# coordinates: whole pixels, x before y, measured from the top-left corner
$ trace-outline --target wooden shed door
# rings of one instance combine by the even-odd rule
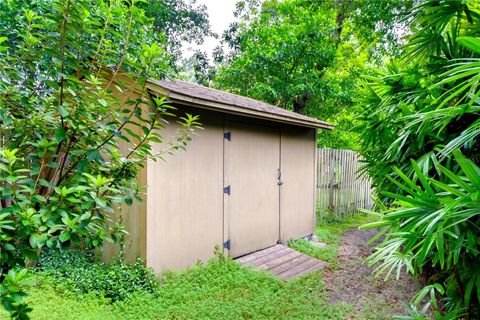
[[[278,128],[267,127],[241,123],[233,123],[229,124],[230,140],[225,139],[225,185],[230,187],[230,194],[225,193],[225,222],[228,226],[226,234],[230,243],[230,256],[236,257],[277,244],[279,237],[279,187],[277,181],[280,164],[280,133]]]

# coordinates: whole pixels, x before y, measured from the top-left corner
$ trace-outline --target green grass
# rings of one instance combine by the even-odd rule
[[[146,294],[134,296],[128,300],[110,303],[105,299],[92,295],[79,295],[56,286],[51,278],[37,275],[37,285],[29,291],[28,301],[33,308],[32,319],[67,320],[80,319],[101,320],[118,319],[345,319],[352,309],[344,305],[330,305],[326,302],[327,298],[321,271],[289,282],[283,282],[264,272],[257,272],[247,268],[241,268],[230,259],[220,258],[211,260],[207,265],[197,265],[183,273],[168,273],[164,276],[163,283],[156,296]],[[7,314],[0,312],[0,319],[7,318]]]
[[[337,247],[333,245],[328,245],[325,247],[321,248],[314,246],[308,241],[303,239],[301,240],[297,240],[289,242],[288,246],[298,251],[326,262],[334,263],[337,256]]]
[[[37,285],[31,289],[27,300],[33,309],[31,318],[37,320],[66,320],[155,319],[343,319],[351,317],[353,310],[350,306],[341,304],[333,305],[327,303],[328,297],[324,284],[322,270],[288,282],[281,281],[266,273],[240,267],[229,258],[219,257],[205,265],[199,264],[183,272],[174,273],[170,272],[165,273],[162,279],[162,285],[154,295],[144,293],[134,295],[125,300],[112,303],[107,299],[91,294],[81,294],[73,292],[70,287],[60,284],[52,276],[36,274]],[[290,246],[300,251],[328,262],[334,267],[342,234],[349,228],[371,221],[371,216],[356,215],[343,218],[328,217],[318,224],[316,231],[319,241],[329,244],[324,248],[314,247],[304,240],[290,242]],[[0,310],[0,319],[8,319],[7,314]]]
[[[346,230],[373,221],[374,217],[369,215],[359,214],[354,215],[350,215],[340,218],[334,215],[329,215],[321,219],[320,218],[316,228],[316,234],[319,241],[327,244],[327,246],[322,248],[312,245],[309,241],[301,240],[290,241],[288,245],[292,248],[303,253],[330,263],[331,268],[336,268],[336,259],[338,255],[338,248],[340,245],[342,236]]]

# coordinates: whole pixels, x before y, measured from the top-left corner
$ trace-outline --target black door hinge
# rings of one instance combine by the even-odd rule
[[[228,241],[224,242],[223,247],[225,249],[230,249],[230,240],[226,240]]]
[[[224,195],[225,194],[230,195],[231,193],[231,187],[229,186],[227,186],[223,188]]]
[[[232,135],[230,131],[226,132],[224,132],[224,139],[229,140],[227,141],[231,141],[231,137]]]

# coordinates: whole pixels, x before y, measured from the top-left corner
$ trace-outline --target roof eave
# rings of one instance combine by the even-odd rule
[[[246,115],[251,117],[279,122],[313,128],[318,128],[326,130],[332,130],[336,126],[325,122],[315,121],[311,121],[293,118],[286,116],[269,113],[248,109],[234,105],[221,103],[205,99],[201,99],[169,90],[164,88],[153,82],[149,81],[147,84],[147,88],[158,94],[166,97],[172,103],[177,103],[215,111],[219,111],[231,114]]]

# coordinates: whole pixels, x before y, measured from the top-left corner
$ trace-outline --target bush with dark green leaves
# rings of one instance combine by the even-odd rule
[[[402,59],[388,62],[385,67],[366,76],[359,87],[359,105],[364,109],[359,130],[362,137],[362,151],[366,164],[365,169],[374,180],[381,200],[377,201],[381,220],[368,226],[374,228],[382,227],[386,236],[370,259],[370,263],[378,265],[377,272],[400,276],[402,267],[414,274],[423,274],[429,284],[414,299],[416,306],[429,296],[429,305],[416,310],[427,310],[438,319],[480,319],[480,89],[480,2],[471,0],[422,0],[407,18],[414,33],[408,36]]]
[[[145,187],[138,182],[137,175],[148,159],[154,161],[166,153],[184,148],[196,123],[196,117],[189,115],[178,119],[183,129],[169,142],[161,134],[165,123],[158,118],[168,113],[169,108],[163,99],[152,97],[145,87],[148,78],[162,78],[171,71],[165,43],[139,5],[141,0],[116,1],[64,0],[5,0],[0,3],[0,282],[15,265],[26,266],[34,264],[43,248],[59,248],[65,246],[102,247],[103,243],[117,241],[124,233],[123,227],[111,219],[115,209],[123,202],[130,204],[141,197]],[[158,151],[152,149],[152,143],[164,142],[167,147]],[[8,284],[0,284],[0,290],[5,291],[9,288]],[[22,302],[19,298],[11,307],[20,306]]]
[[[139,258],[135,263],[128,263],[121,261],[115,261],[107,263],[97,261],[93,252],[68,249],[63,250],[49,250],[42,253],[41,261],[36,268],[40,273],[54,277],[57,284],[80,294],[92,294],[106,298],[113,302],[126,299],[136,293],[147,293],[155,295],[160,286],[160,282],[154,271],[144,266],[144,261]]]

